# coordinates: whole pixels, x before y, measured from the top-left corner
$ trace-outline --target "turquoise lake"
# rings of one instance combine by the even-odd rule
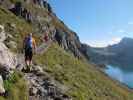
[[[131,70],[131,68],[128,70],[125,70],[125,68],[119,67],[117,66],[107,65],[107,68],[105,69],[105,73],[111,77],[111,78],[119,81],[124,84],[130,88],[132,88],[133,90],[133,67]],[[126,68],[128,69],[128,67]]]

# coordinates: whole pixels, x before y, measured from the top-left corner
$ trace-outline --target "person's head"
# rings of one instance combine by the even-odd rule
[[[30,33],[29,32],[28,37],[32,37],[32,33]]]

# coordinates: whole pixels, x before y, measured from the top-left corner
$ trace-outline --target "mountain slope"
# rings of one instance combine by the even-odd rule
[[[81,60],[76,59],[71,55],[66,52],[62,49],[56,44],[53,44],[46,53],[42,55],[39,55],[35,58],[38,60],[36,60],[38,64],[44,64],[49,67],[44,68],[45,72],[46,71],[53,77],[58,81],[63,84],[65,84],[68,88],[68,89],[67,93],[71,95],[72,96],[74,100],[115,100],[130,100],[132,97],[132,93],[126,91],[129,91],[125,88],[120,86],[119,85],[118,83],[111,80],[107,77],[101,72],[96,69],[94,65],[88,63]]]
[[[123,38],[118,44],[113,45],[103,48],[98,48],[84,47],[89,49],[85,51],[88,51],[88,55],[90,56],[92,57],[90,57],[92,61],[96,63],[111,64],[123,67],[124,68],[125,66],[125,68],[127,67],[132,68],[133,62],[132,63],[133,55],[132,51],[133,49],[133,39],[131,38],[125,38],[127,37]]]
[[[43,69],[41,74],[35,71],[27,73],[23,73],[17,69],[16,65],[13,65],[16,67],[15,71],[15,75],[11,73],[11,77],[4,79],[4,85],[7,92],[8,92],[6,96],[0,96],[0,100],[29,100],[29,96],[36,96],[35,100],[40,100],[42,99],[37,99],[36,95],[41,95],[37,93],[31,95],[31,92],[28,83],[29,80],[36,84],[35,80],[37,81],[39,86],[39,90],[42,89],[41,93],[46,93],[47,95],[48,90],[44,90],[47,84],[39,85],[47,80],[47,74],[54,83],[54,87],[59,88],[59,94],[66,94],[74,100],[133,100],[132,92],[125,87],[114,81],[110,79],[100,71],[96,67],[96,66],[90,63],[86,62],[84,53],[82,47],[81,49],[81,44],[78,37],[75,32],[72,31],[56,17],[54,13],[48,10],[48,7],[44,8],[39,5],[29,1],[30,0],[25,0],[28,2],[21,2],[31,13],[33,18],[30,23],[24,18],[20,15],[16,15],[7,9],[7,4],[14,3],[20,0],[11,0],[11,2],[6,0],[0,7],[0,24],[5,27],[6,38],[2,43],[6,45],[10,51],[14,53],[14,55],[22,55],[21,51],[22,45],[22,41],[25,35],[30,32],[33,32],[36,38],[38,47],[42,42],[42,37],[44,34],[45,27],[49,27],[48,30],[51,33],[49,34],[54,42],[50,46],[47,51],[42,54],[35,54],[33,61],[33,68],[37,68],[41,67]],[[38,88],[34,87],[30,84],[35,93]],[[27,75],[28,77],[32,74],[34,77],[31,76],[30,79],[27,81]],[[17,65],[24,67],[24,64],[18,63]],[[0,65],[1,68],[5,67],[4,65]],[[46,95],[43,96],[47,97]]]

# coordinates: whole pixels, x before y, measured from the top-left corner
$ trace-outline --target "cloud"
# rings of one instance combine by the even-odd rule
[[[109,41],[109,45],[111,45],[116,44],[120,42],[122,38],[118,37],[114,37],[114,39],[113,37],[111,41]]]
[[[98,41],[94,43],[89,44],[91,45],[89,46],[96,47],[107,47],[109,45],[107,44],[106,43],[101,41]]]
[[[118,44],[121,40],[123,38],[117,37],[112,38],[111,40],[101,41],[103,40],[95,41],[89,41],[87,43],[87,41],[83,43],[86,43],[91,46],[94,47],[108,47],[106,46],[111,45]]]
[[[128,22],[128,25],[133,25],[133,22]]]
[[[87,41],[89,40],[82,42],[85,43],[92,47],[105,47],[109,45],[106,41],[99,40]]]
[[[126,31],[122,29],[117,30],[118,33],[126,33]]]

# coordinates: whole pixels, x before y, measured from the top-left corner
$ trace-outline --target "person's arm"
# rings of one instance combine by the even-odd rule
[[[23,42],[22,46],[23,44],[22,49],[22,53],[23,53],[25,48],[25,44],[26,38],[24,38]]]
[[[25,38],[23,41],[23,50],[25,46]]]
[[[33,39],[33,43],[34,53],[36,50],[36,43],[35,39]]]

